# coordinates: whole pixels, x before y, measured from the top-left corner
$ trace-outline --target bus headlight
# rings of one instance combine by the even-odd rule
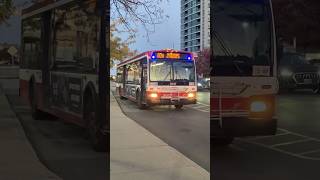
[[[151,93],[150,96],[152,98],[157,98],[158,96],[158,94],[156,93]]]
[[[194,98],[195,97],[195,93],[188,93],[188,98]]]
[[[267,106],[265,102],[261,101],[253,101],[250,106],[250,111],[256,113],[263,112],[267,111]]]

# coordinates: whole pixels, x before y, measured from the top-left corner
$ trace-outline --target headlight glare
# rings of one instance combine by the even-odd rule
[[[293,72],[287,69],[283,69],[281,72],[281,76],[286,76],[284,77],[292,76]]]
[[[156,93],[151,93],[150,96],[152,98],[157,98],[158,96],[158,94]]]
[[[265,112],[267,110],[267,106],[265,102],[261,101],[253,101],[250,106],[251,113],[252,112],[257,113],[261,112]]]
[[[188,93],[188,98],[194,98],[195,96],[195,94],[193,93]]]

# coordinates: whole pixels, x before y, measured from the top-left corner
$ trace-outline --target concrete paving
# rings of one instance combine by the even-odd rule
[[[210,173],[192,161],[172,147],[167,144],[131,119],[124,115],[118,104],[118,103],[112,94],[110,94],[111,127],[110,170],[111,180],[156,180],[210,180]]]
[[[19,93],[19,67],[17,66],[0,66],[0,87],[6,95],[7,94],[13,95],[18,95]]]
[[[20,123],[13,111],[12,111],[7,99],[2,90],[0,88],[0,140],[1,144],[0,153],[0,179],[13,180],[17,180],[21,179],[26,180],[59,180],[60,178],[56,175],[47,169],[39,160],[31,145],[28,140]]]

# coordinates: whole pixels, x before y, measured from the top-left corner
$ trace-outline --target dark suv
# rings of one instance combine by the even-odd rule
[[[291,91],[297,89],[312,89],[314,92],[319,93],[319,67],[316,66],[309,63],[302,55],[295,53],[287,53],[282,56],[282,57],[279,62],[278,67],[278,75],[280,90],[284,90]]]

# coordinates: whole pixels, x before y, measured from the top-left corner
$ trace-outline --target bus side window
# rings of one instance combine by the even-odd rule
[[[123,81],[123,67],[119,67],[117,71],[117,80],[115,80],[119,83],[122,83]]]
[[[134,74],[132,66],[132,64],[128,65],[127,64],[126,73],[127,73],[126,80],[126,84],[133,84],[134,82]]]
[[[138,61],[133,64],[135,64],[134,75],[134,80],[136,85],[140,85],[141,81],[140,83],[141,79],[141,70],[140,61]]]

